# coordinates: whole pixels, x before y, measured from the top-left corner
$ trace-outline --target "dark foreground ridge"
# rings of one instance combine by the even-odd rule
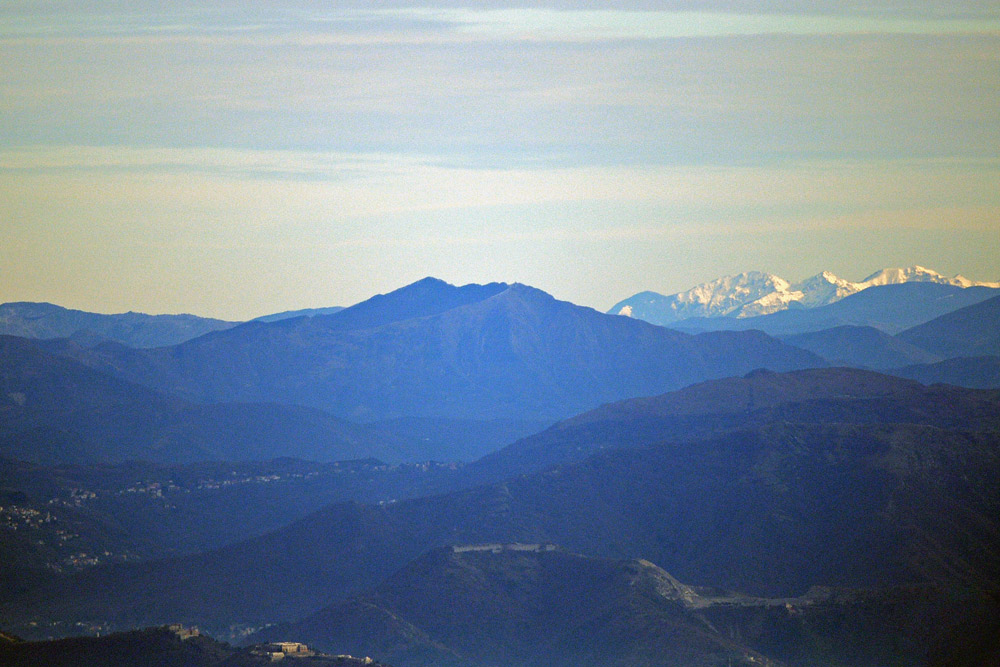
[[[254,667],[279,661],[298,667],[387,667],[371,658],[357,658],[347,655],[332,655],[313,650],[301,642],[275,642],[237,648],[202,634],[195,628],[174,624],[112,634],[102,637],[76,637],[49,641],[27,642],[0,632],[0,667],[121,667],[129,665],[148,667]]]
[[[754,373],[750,378],[707,384],[658,398],[613,405],[551,430],[549,446],[568,453],[570,443],[588,450],[588,458],[565,460],[537,472],[451,493],[377,505],[333,504],[276,531],[205,553],[175,559],[93,568],[14,594],[0,606],[9,630],[32,636],[53,631],[27,625],[40,617],[53,629],[81,621],[102,622],[113,630],[180,620],[217,632],[234,624],[252,628],[302,618],[336,600],[373,587],[422,553],[454,543],[552,542],[591,557],[648,559],[690,584],[721,587],[763,597],[796,596],[817,585],[852,588],[876,588],[924,584],[988,591],[1000,590],[1000,458],[1000,404],[996,393],[948,387],[925,387],[914,382],[860,371],[829,370],[785,374]],[[672,431],[687,415],[698,428],[693,439]],[[704,415],[720,396],[732,413]]]
[[[813,588],[802,595],[778,598],[751,597],[726,590],[686,585],[649,561],[590,558],[566,552],[550,544],[498,543],[450,547],[434,550],[413,561],[374,589],[330,606],[295,623],[270,628],[258,634],[257,639],[294,635],[320,647],[347,647],[351,652],[376,654],[406,667],[576,667],[580,666],[679,667],[846,665],[947,664],[977,636],[986,636],[997,627],[998,607],[988,596],[968,592],[958,595],[930,585],[895,587],[881,590]]]

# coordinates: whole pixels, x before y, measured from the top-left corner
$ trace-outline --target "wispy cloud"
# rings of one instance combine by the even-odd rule
[[[411,42],[432,39],[441,42],[466,41],[470,39],[567,41],[638,40],[773,34],[809,35],[834,34],[959,34],[1000,32],[1000,13],[903,11],[881,12],[855,7],[790,11],[753,9],[705,10],[696,4],[680,9],[626,9],[547,7],[443,6],[432,4],[375,9],[346,6],[325,8],[263,5],[255,10],[173,6],[157,11],[87,11],[62,8],[58,11],[23,11],[0,13],[0,38],[98,38],[140,36],[227,40],[237,40],[270,35],[317,43]]]
[[[431,163],[437,157],[394,154],[331,152],[327,151],[253,150],[229,148],[190,148],[107,146],[75,146],[58,145],[16,147],[0,150],[0,169],[30,171],[163,171],[200,172],[256,178],[322,178],[332,180],[375,174],[398,173],[414,166]]]
[[[433,2],[346,0],[115,2],[96,0],[9,0],[0,10],[0,284],[21,285],[10,297],[59,298],[38,288],[114,289],[139,274],[149,292],[181,280],[193,294],[197,277],[242,293],[327,281],[309,265],[334,265],[357,299],[371,293],[371,266],[380,266],[380,290],[429,273],[553,284],[577,268],[581,301],[615,301],[609,284],[584,286],[601,266],[637,289],[664,286],[669,271],[694,281],[772,261],[838,270],[820,259],[835,249],[846,259],[865,253],[863,272],[885,263],[916,262],[995,279],[995,227],[1000,206],[1000,4],[898,0],[873,5],[859,0],[640,0],[611,3],[594,0],[440,0]],[[964,263],[938,265],[933,258],[946,255]],[[778,273],[801,273],[772,263]]]
[[[390,18],[405,17],[454,26],[459,30],[505,39],[523,38],[576,41],[636,39],[657,39],[778,34],[805,35],[857,34],[940,34],[1000,32],[1000,19],[931,18],[900,16],[875,16],[863,14],[775,14],[691,11],[565,10],[526,8],[489,10],[415,8],[387,10],[374,15]]]

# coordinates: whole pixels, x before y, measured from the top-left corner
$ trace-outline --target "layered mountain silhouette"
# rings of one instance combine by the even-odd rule
[[[954,384],[1000,385],[996,289],[937,281],[901,283],[888,273],[857,293],[821,275],[808,308],[722,319],[748,329],[691,334],[572,305],[522,284],[452,285],[430,278],[344,309],[286,312],[158,347],[140,348],[86,328],[49,341],[0,335],[0,530],[9,531],[2,549],[0,611],[6,630],[36,638],[69,634],[76,628],[124,629],[179,621],[234,638],[267,625],[259,639],[307,641],[329,650],[387,657],[401,665],[783,665],[986,664],[997,656],[1000,625],[1000,389],[973,390]],[[100,644],[23,644],[4,637],[0,655],[22,661],[92,649]],[[204,664],[252,664],[261,657],[225,646]],[[174,645],[155,638],[128,660],[157,665],[146,658]],[[427,463],[430,452],[453,460],[487,455],[467,465]],[[323,461],[380,457],[320,464],[302,460],[255,461],[288,455]],[[102,555],[84,566],[73,565],[85,551]],[[765,298],[739,314],[775,305]]]
[[[941,360],[940,356],[897,337],[888,334],[873,327],[847,325],[825,330],[782,337],[783,341],[791,345],[811,351],[837,365],[877,369],[890,369],[909,365],[933,363]]]
[[[791,309],[804,309],[825,306],[873,287],[918,282],[966,288],[976,286],[1000,289],[1000,282],[976,282],[961,276],[947,277],[919,265],[906,268],[889,268],[878,271],[859,282],[846,280],[826,271],[794,284],[776,275],[755,271],[725,277],[698,285],[686,291],[666,296],[653,292],[642,292],[614,305],[608,313],[635,317],[657,324],[669,326],[676,322],[691,318],[745,318],[765,315]]]
[[[376,654],[397,664],[418,666],[491,667],[511,664],[559,666],[594,665],[648,666],[673,665],[868,665],[925,662],[929,656],[942,663],[956,658],[956,650],[969,651],[971,637],[996,627],[998,613],[988,597],[969,593],[953,597],[933,586],[899,587],[883,591],[813,588],[801,597],[755,598],[715,589],[685,585],[649,561],[588,558],[544,544],[489,544],[447,547],[424,554],[369,591],[331,605],[295,623],[278,625],[261,631],[254,639],[297,637],[319,647],[343,647],[356,654]]]
[[[756,371],[744,377],[710,381],[661,395],[612,403],[560,422],[541,432],[518,441],[469,465],[463,473],[487,482],[533,472],[549,466],[581,460],[597,452],[700,437],[777,422],[818,423],[919,423],[947,429],[966,428],[985,430],[996,424],[998,392],[969,391],[957,387],[925,385],[873,372],[846,368],[831,368],[779,373]]]
[[[314,409],[276,404],[199,404],[169,396],[86,367],[75,360],[45,352],[35,341],[0,335],[0,454],[36,462],[103,462],[136,459],[177,462],[212,459],[245,460],[292,456],[321,460],[350,459],[376,455],[395,460],[405,445],[387,433],[376,433],[372,427],[350,423]]]
[[[871,327],[843,326],[816,332],[781,337],[787,343],[813,352],[836,364],[882,369],[926,383],[942,382],[971,387],[1000,387],[1000,297],[995,297],[945,314],[892,336]]]
[[[588,458],[463,491],[375,506],[335,504],[278,531],[212,552],[172,560],[99,568],[30,590],[0,609],[13,622],[22,623],[43,608],[50,619],[99,618],[116,625],[147,625],[178,619],[206,626],[257,625],[302,617],[341,597],[371,587],[425,551],[450,544],[496,542],[551,542],[593,557],[648,558],[685,582],[768,596],[796,596],[815,585],[865,588],[925,584],[992,592],[1000,586],[1000,493],[997,489],[1000,403],[995,393],[947,387],[924,388],[907,380],[844,370],[845,378],[826,389],[828,398],[809,399],[813,386],[826,386],[822,378],[792,378],[786,404],[778,397],[780,380],[735,388],[720,382],[672,399],[674,412],[709,413],[712,405],[728,405],[734,415],[758,404],[772,416],[759,425],[736,428],[724,418],[721,429],[685,439],[650,425],[624,449],[606,448]],[[627,403],[606,408],[627,432],[632,408]],[[573,443],[600,450],[583,439],[587,431],[567,429],[563,452]],[[635,423],[658,407],[639,400]],[[845,415],[860,415],[848,423],[815,423],[819,417],[834,421]],[[845,398],[839,395],[852,384],[863,387]],[[607,433],[597,428],[595,441]]]
[[[136,350],[108,344],[82,351],[76,358],[93,367],[147,387],[199,401],[241,401],[290,403],[322,409],[343,418],[366,421],[404,417],[439,417],[473,419],[555,419],[622,398],[659,393],[705,379],[745,373],[757,367],[785,370],[825,365],[823,359],[757,332],[720,332],[694,336],[576,306],[527,286],[498,284],[455,287],[431,278],[380,296],[330,315],[291,319],[273,323],[250,323],[167,348]]]
[[[958,357],[935,363],[913,365],[891,370],[893,374],[927,384],[944,383],[974,388],[1000,388],[1000,356],[986,356],[984,357]]]
[[[145,348],[176,344],[213,331],[221,330],[235,326],[236,322],[186,315],[150,315],[132,312],[112,315],[99,314],[65,308],[47,303],[15,302],[0,305],[0,334],[32,338],[47,339],[75,337],[92,345],[104,340],[114,341],[128,346]]]
[[[765,657],[722,634],[689,608],[701,601],[695,592],[649,562],[589,558],[537,544],[498,544],[443,548],[419,557],[371,591],[324,609],[299,622],[264,629],[255,639],[298,637],[318,647],[343,647],[353,654],[376,654],[397,665],[475,667],[515,665],[565,667],[577,665],[640,665],[689,666],[770,664]]]
[[[1000,295],[992,298],[948,313],[903,332],[898,336],[902,341],[927,350],[944,358],[985,356],[989,355],[1000,356]]]
[[[669,325],[682,331],[745,330],[756,329],[775,335],[785,336],[845,326],[862,326],[873,327],[890,334],[895,334],[956,310],[997,296],[998,289],[980,286],[963,288],[954,285],[918,282],[871,287],[830,304],[811,308],[790,309],[755,317],[738,318],[726,317],[691,318]]]

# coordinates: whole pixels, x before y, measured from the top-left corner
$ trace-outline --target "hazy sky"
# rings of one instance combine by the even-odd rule
[[[600,310],[640,290],[674,292],[722,275],[757,269],[799,280],[825,269],[854,280],[883,267],[918,264],[980,280],[1000,280],[1000,3],[992,2],[859,2],[746,2],[489,2],[53,2],[8,0],[0,5],[0,301],[33,300],[98,311],[186,312],[237,319],[293,308],[346,305],[431,274],[455,283],[517,280]]]

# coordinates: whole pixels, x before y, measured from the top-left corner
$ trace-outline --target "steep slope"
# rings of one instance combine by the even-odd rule
[[[996,288],[975,286],[967,288],[927,282],[913,282],[894,285],[874,286],[825,306],[803,309],[791,309],[757,317],[737,318],[726,317],[696,318],[672,324],[674,328],[686,331],[731,330],[757,329],[773,335],[783,336],[823,330],[841,326],[870,326],[890,334],[894,334],[931,320],[942,315],[997,296]]]
[[[401,665],[447,665],[457,667],[522,666],[631,665],[693,666],[769,664],[762,656],[726,637],[687,608],[695,593],[649,562],[586,558],[544,545],[511,544],[443,548],[419,557],[372,591],[324,609],[297,623],[264,630],[259,636],[268,640],[293,635],[319,647],[343,647],[354,654],[374,654]]]
[[[986,356],[982,357],[957,357],[930,364],[921,364],[908,366],[887,371],[895,375],[928,384],[935,383],[944,383],[966,387],[986,389],[1000,388],[1000,356]]]
[[[501,483],[443,495],[375,506],[333,505],[281,530],[209,553],[161,562],[98,568],[30,591],[0,606],[13,631],[25,633],[27,619],[67,620],[98,619],[115,625],[152,624],[175,618],[206,627],[251,626],[303,616],[344,595],[370,587],[424,551],[449,544],[494,542],[551,542],[590,556],[652,559],[684,581],[761,595],[798,595],[814,585],[877,587],[924,582],[989,591],[1000,587],[1000,438],[995,428],[999,406],[994,399],[990,432],[903,424],[800,424],[784,421],[700,440],[667,442],[647,448],[608,451],[581,461]]]
[[[105,564],[162,558],[205,551],[260,535],[288,524],[334,502],[356,501],[374,503],[426,495],[426,489],[457,473],[452,465],[408,464],[390,466],[373,459],[319,463],[290,459],[256,462],[204,462],[182,465],[167,465],[138,462],[110,465],[48,467],[0,459],[0,588],[8,593],[28,588],[34,580],[52,577],[53,573],[79,571]]]
[[[825,271],[795,284],[774,275],[755,271],[729,276],[705,283],[686,291],[666,296],[650,291],[642,292],[616,304],[608,312],[612,314],[631,316],[660,325],[666,325],[689,318],[754,317],[782,311],[792,308],[809,308],[827,305],[872,287],[917,282],[933,283],[964,288],[975,286],[1000,288],[1000,283],[974,282],[960,275],[950,278],[920,266],[906,268],[890,268],[879,271],[858,282],[847,281]]]
[[[775,275],[754,271],[728,276],[695,287],[687,291],[667,296],[648,291],[639,293],[613,306],[607,313],[637,318],[659,325],[667,325],[673,322],[694,317],[736,316],[751,304],[760,304],[774,302],[775,309],[780,309],[783,304],[802,296],[791,294],[789,282]]]
[[[5,336],[0,337],[0,454],[23,460],[53,462],[90,462],[141,459],[176,462],[212,459],[244,460],[293,456],[322,460],[353,459],[374,455],[396,458],[393,439],[367,426],[352,424],[313,409],[271,404],[196,404],[173,398],[94,370],[68,358],[49,354],[27,339]]]
[[[299,317],[309,317],[334,314],[344,309],[343,307],[332,307],[305,309],[278,312],[254,318],[252,321],[263,322],[272,322]]]
[[[551,545],[496,544],[448,547],[423,554],[373,589],[329,606],[297,622],[266,628],[256,638],[299,637],[318,647],[345,647],[355,654],[378,654],[398,664],[485,667],[504,665],[696,665],[777,664],[857,667],[896,664],[925,664],[929,653],[943,659],[955,650],[948,643],[973,644],[969,640],[997,625],[1000,607],[987,597],[966,592],[955,595],[930,585],[861,590],[814,588],[801,597],[757,598],[683,584],[648,561],[597,559],[561,551]]]
[[[878,369],[887,369],[916,364],[933,363],[940,360],[938,356],[923,349],[872,327],[842,326],[820,331],[781,337],[786,343],[812,352],[838,365]]]
[[[132,312],[120,314],[107,315],[68,309],[48,303],[17,302],[0,305],[0,334],[42,339],[65,338],[85,333],[133,347],[145,348],[177,344],[204,334],[233,327],[237,323],[188,315],[150,315]]]
[[[825,365],[817,355],[785,345],[758,332],[727,332],[692,336],[558,301],[541,291],[520,284],[454,287],[427,280],[334,314],[272,323],[252,323],[170,348],[140,351],[105,345],[79,356],[88,364],[140,384],[201,401],[269,401],[310,406],[350,419],[367,421],[405,417],[440,417],[485,420],[504,419],[555,419],[613,400],[661,392],[705,379],[743,373],[758,367],[785,370]]]
[[[898,338],[910,344],[920,347],[945,358],[1000,355],[1000,295],[987,300],[950,312],[923,324],[909,329],[899,334]]]
[[[960,428],[991,429],[1000,417],[998,392],[980,392],[951,387],[927,387],[915,382],[868,371],[846,368],[825,368],[784,373],[754,372],[742,378],[727,378],[693,385],[667,394],[612,403],[560,422],[541,432],[515,442],[465,467],[463,476],[490,482],[537,471],[553,465],[579,461],[599,451],[710,436],[714,434],[776,422],[919,423],[949,429]]]

